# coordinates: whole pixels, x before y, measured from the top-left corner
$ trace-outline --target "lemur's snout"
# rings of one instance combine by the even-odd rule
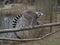
[[[42,15],[43,17],[43,13],[41,12],[36,12],[37,18],[41,17]]]

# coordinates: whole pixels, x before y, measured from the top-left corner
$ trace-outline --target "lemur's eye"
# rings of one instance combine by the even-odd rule
[[[38,13],[38,16],[41,16],[41,13]]]

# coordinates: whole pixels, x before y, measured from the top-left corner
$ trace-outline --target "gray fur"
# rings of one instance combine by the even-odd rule
[[[23,13],[21,18],[17,21],[16,28],[29,27],[34,27],[32,26],[37,25],[37,19],[38,17],[39,19],[39,14],[40,14],[41,17],[41,13],[39,13],[37,12],[37,13],[30,10],[25,10]],[[21,31],[23,32],[19,31],[21,32],[16,32],[18,36],[22,37],[20,35],[24,34],[25,36],[29,37],[29,31]],[[36,17],[37,17],[37,18],[36,18]]]

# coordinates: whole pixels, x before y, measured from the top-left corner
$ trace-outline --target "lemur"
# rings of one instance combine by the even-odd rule
[[[27,10],[23,11],[24,12],[20,15],[17,15],[14,19],[13,24],[13,28],[19,28],[27,26],[27,27],[37,25],[39,23],[35,20],[44,14],[40,12],[34,12],[30,10]],[[15,32],[15,36],[16,34],[17,38],[21,38],[19,35],[22,33],[20,32]],[[28,31],[24,32],[26,33],[28,33]],[[29,34],[25,34],[27,35]],[[19,22],[19,23],[18,24],[18,22]],[[22,26],[21,27],[21,25],[22,25]]]
[[[3,5],[5,5],[13,3],[14,0],[4,0],[3,3]]]

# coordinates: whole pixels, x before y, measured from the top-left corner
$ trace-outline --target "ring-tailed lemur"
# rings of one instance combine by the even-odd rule
[[[14,0],[4,0],[3,3],[3,5],[5,5],[13,3]]]
[[[14,19],[13,24],[13,28],[19,28],[27,26],[27,27],[37,25],[37,23],[36,19],[43,15],[43,13],[39,12],[34,12],[30,10],[25,10],[20,17],[20,15],[17,15]],[[19,35],[23,33],[19,32],[15,32],[15,36],[16,34],[17,38],[21,38]],[[28,31],[25,31],[26,35],[28,35]]]

